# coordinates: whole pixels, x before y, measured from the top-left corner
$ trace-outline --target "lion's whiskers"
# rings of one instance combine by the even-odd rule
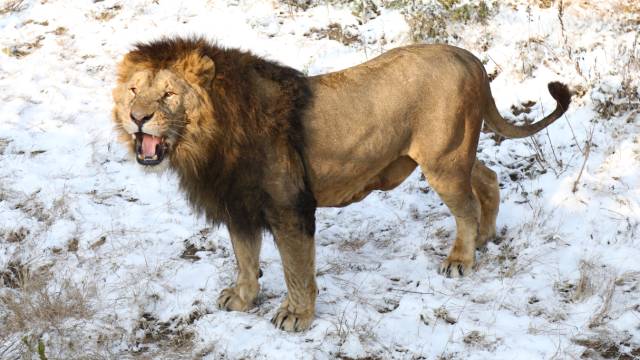
[[[181,134],[177,132],[177,131],[173,129],[169,129],[166,134],[174,137],[180,140],[185,140],[186,142],[186,138],[184,134]]]

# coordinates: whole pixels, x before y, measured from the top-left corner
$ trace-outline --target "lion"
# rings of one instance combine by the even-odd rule
[[[315,212],[317,207],[340,207],[359,201],[375,190],[389,190],[399,185],[419,166],[431,185],[456,219],[456,239],[438,271],[449,277],[463,276],[473,270],[476,250],[494,236],[500,196],[496,173],[475,158],[482,124],[508,138],[528,137],[551,124],[568,109],[572,94],[566,85],[554,81],[547,86],[557,105],[553,112],[538,122],[522,126],[511,125],[498,113],[483,64],[472,54],[460,48],[444,45],[414,45],[396,48],[362,64],[336,72],[308,77],[296,70],[240,50],[223,48],[202,38],[165,38],[137,45],[119,62],[114,97],[113,117],[119,137],[144,168],[169,168],[177,173],[180,186],[194,210],[205,215],[209,223],[227,226],[237,262],[237,279],[234,285],[221,291],[217,303],[220,310],[248,311],[259,293],[259,258],[263,231],[272,233],[283,264],[287,294],[271,321],[286,332],[307,330],[313,321],[318,290],[315,278]]]

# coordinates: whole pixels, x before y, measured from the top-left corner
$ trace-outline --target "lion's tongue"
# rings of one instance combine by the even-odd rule
[[[151,157],[155,155],[156,155],[156,147],[159,143],[160,145],[161,138],[146,134],[144,134],[142,140],[142,155],[145,157]]]

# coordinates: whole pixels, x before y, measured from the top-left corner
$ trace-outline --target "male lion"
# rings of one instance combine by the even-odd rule
[[[221,291],[217,304],[221,309],[243,311],[251,308],[259,290],[259,257],[262,230],[272,233],[281,256],[288,293],[272,320],[278,328],[293,332],[307,329],[313,321],[316,295],[314,235],[316,206],[344,206],[362,199],[374,190],[388,190],[397,186],[419,165],[431,185],[454,215],[457,228],[456,241],[439,271],[449,276],[460,276],[471,271],[475,261],[475,249],[494,235],[500,195],[496,174],[475,158],[483,118],[494,131],[511,138],[530,136],[555,121],[567,110],[571,95],[565,84],[549,83],[549,91],[558,104],[553,113],[536,123],[524,126],[512,126],[501,117],[492,98],[488,77],[480,61],[464,49],[443,45],[417,45],[397,48],[361,65],[320,76],[306,77],[298,71],[238,50],[223,49],[200,38],[167,38],[138,45],[119,63],[113,115],[121,140],[127,144],[140,164],[151,168],[163,164],[177,172],[180,183],[194,209],[205,214],[210,223],[227,225],[238,265],[237,284]]]

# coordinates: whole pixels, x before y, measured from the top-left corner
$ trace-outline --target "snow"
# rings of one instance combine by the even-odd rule
[[[37,351],[19,339],[43,339],[49,358],[75,358],[89,353],[102,358],[263,358],[286,359],[374,358],[520,359],[531,358],[578,358],[588,350],[575,339],[597,339],[615,344],[622,353],[640,349],[640,146],[638,21],[640,9],[625,1],[565,3],[563,33],[556,5],[545,10],[521,0],[500,7],[486,23],[450,24],[458,37],[451,42],[466,48],[485,61],[489,72],[499,71],[491,87],[501,113],[515,119],[509,107],[535,100],[531,113],[516,118],[539,119],[556,105],[545,89],[548,81],[562,81],[585,90],[562,119],[531,139],[503,140],[499,145],[490,134],[482,134],[477,156],[499,174],[502,201],[498,218],[499,239],[477,254],[477,271],[462,279],[447,279],[436,273],[456,234],[453,219],[418,171],[394,191],[375,193],[356,205],[318,210],[316,239],[319,294],[314,325],[305,333],[291,334],[276,330],[269,321],[286,293],[279,256],[269,235],[263,240],[261,291],[258,306],[247,313],[226,313],[214,308],[218,292],[234,281],[235,262],[226,229],[212,228],[192,211],[178,190],[175,175],[145,173],[116,141],[110,116],[116,63],[135,43],[167,35],[203,34],[222,45],[241,48],[283,63],[313,75],[352,66],[410,41],[409,28],[401,9],[381,6],[380,14],[362,23],[349,6],[325,3],[305,9],[275,1],[127,1],[71,2],[24,1],[24,9],[0,15],[0,152],[0,280],[15,261],[51,275],[45,288],[53,291],[68,282],[84,292],[90,312],[62,319],[34,319],[26,326],[8,326],[15,313],[2,299],[20,294],[21,288],[0,288],[0,359]],[[359,36],[358,42],[346,45],[315,32],[336,23]],[[196,257],[183,256],[188,244],[197,247]],[[583,171],[584,153],[592,133],[592,145]],[[622,109],[601,117],[605,105]],[[22,228],[29,231],[21,240],[11,241]],[[490,38],[487,50],[480,44]]]

